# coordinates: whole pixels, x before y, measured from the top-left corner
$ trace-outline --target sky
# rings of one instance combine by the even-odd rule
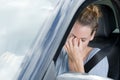
[[[52,11],[56,5],[56,1],[54,0],[0,0],[0,80],[14,80],[15,75],[20,71],[20,66],[26,51],[28,50],[35,37],[42,26],[41,26],[45,20],[49,15]]]

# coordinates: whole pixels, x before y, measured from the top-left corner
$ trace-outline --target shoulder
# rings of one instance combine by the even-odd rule
[[[98,64],[95,64],[97,65],[93,67],[89,72],[90,74],[97,75],[104,77],[107,77],[109,66],[107,57],[103,58]]]
[[[90,53],[91,56],[93,56],[102,49],[98,48],[93,48]]]
[[[60,65],[64,63],[63,62],[67,60],[67,54],[65,50],[63,49],[62,48],[61,52],[58,57],[56,63],[56,65]]]
[[[68,57],[66,51],[63,49],[62,49],[60,54],[59,55],[57,60],[56,63],[57,75],[58,75],[66,71],[67,70],[66,66],[67,68],[67,61]]]
[[[92,49],[89,53],[88,58],[87,56],[86,62],[92,58],[95,54],[101,50],[100,48],[92,48]]]
[[[66,55],[67,57],[67,53],[64,48],[60,51],[62,52],[60,53],[58,58],[59,58],[63,59]]]
[[[93,67],[89,73],[92,74],[101,76],[106,77],[108,72],[109,64],[108,65],[108,60],[107,56],[105,57],[97,64],[95,64],[97,65]],[[99,48],[93,48],[90,53],[86,61],[87,62],[96,54],[102,49]],[[99,70],[100,70],[100,71],[99,72]]]

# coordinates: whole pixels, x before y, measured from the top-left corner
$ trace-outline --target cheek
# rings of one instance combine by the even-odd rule
[[[87,44],[85,43],[83,43],[83,48],[86,48],[87,46]]]
[[[83,42],[83,48],[86,48],[88,45],[89,41],[85,41],[87,42]]]

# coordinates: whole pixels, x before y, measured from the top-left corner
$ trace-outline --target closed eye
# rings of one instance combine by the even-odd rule
[[[87,40],[85,39],[81,39],[82,42],[85,42]]]

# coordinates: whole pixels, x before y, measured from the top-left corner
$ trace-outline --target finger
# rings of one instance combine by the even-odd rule
[[[63,47],[67,53],[67,48],[65,44]]]
[[[68,52],[69,46],[67,41],[64,46],[64,48],[66,51],[67,52]]]
[[[68,42],[67,41],[64,47],[69,57],[71,57],[71,53],[70,55],[71,50]]]
[[[70,53],[71,51],[69,46],[67,42],[66,45],[64,47],[70,59],[71,58],[72,58]]]
[[[83,43],[81,39],[79,41],[79,47],[82,51],[83,49]]]
[[[70,37],[70,39],[68,41],[69,48],[72,49],[73,47],[73,41],[71,41],[75,38],[74,37]]]
[[[79,39],[75,38],[73,40],[73,45],[74,47],[78,47],[78,40]]]

